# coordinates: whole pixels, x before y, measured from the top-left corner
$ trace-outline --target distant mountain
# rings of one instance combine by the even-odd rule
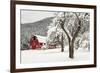
[[[21,33],[26,34],[22,32],[26,32],[38,35],[45,36],[46,36],[47,29],[47,25],[48,27],[49,25],[52,21],[53,17],[48,17],[50,18],[46,18],[42,20],[32,23],[21,24]]]

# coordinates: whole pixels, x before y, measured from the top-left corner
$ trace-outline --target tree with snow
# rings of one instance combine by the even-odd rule
[[[59,29],[60,27],[62,30],[66,35],[68,39],[69,45],[69,56],[70,58],[74,58],[74,48],[76,45],[75,46],[76,38],[80,37],[80,35],[83,35],[81,34],[87,31],[86,29],[88,29],[87,25],[88,27],[89,25],[89,21],[86,21],[90,18],[86,18],[90,16],[89,15],[88,13],[80,13],[76,12],[78,13],[74,12],[62,12],[58,13],[58,14],[56,18],[56,22],[57,20],[56,25],[60,25]],[[80,46],[78,45],[79,43],[79,38],[78,40],[77,43],[78,41],[77,45]],[[87,22],[88,22],[88,23],[84,23]]]
[[[64,38],[63,35],[64,37],[62,29],[61,29],[59,24],[58,26],[58,17],[56,13],[55,16],[52,22],[48,27],[47,36],[47,43],[49,47],[49,44],[55,45],[59,45],[60,43],[61,47],[61,52],[64,52],[64,48],[63,44],[64,46],[63,42]]]

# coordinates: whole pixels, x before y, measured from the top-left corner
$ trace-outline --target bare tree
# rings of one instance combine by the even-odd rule
[[[67,13],[63,12],[63,19],[59,19],[59,23],[62,29],[66,35],[68,39],[69,45],[69,56],[70,58],[74,58],[74,46],[75,40],[78,35],[78,33],[79,33],[82,26],[81,22],[82,24],[81,19],[83,18],[79,16],[81,15],[74,12],[73,11],[73,15],[77,18],[74,20],[78,20],[74,23],[74,27],[72,26],[71,25],[72,28],[70,32],[71,33],[67,32],[69,31],[64,28],[65,24],[68,25],[69,21],[68,20],[66,24],[66,14]],[[76,24],[78,25],[75,25]],[[70,36],[70,34],[71,34],[71,35]]]
[[[88,15],[88,13],[74,12],[58,12],[58,15],[57,13],[53,23],[52,24],[53,28],[56,28],[56,33],[57,32],[59,32],[57,29],[60,29],[61,32],[59,33],[61,33],[63,34],[59,36],[62,38],[60,39],[61,49],[62,53],[64,50],[64,38],[66,35],[67,36],[68,43],[69,49],[69,56],[70,58],[74,58],[74,49],[77,45],[77,49],[78,49],[80,40],[78,39],[76,43],[76,38],[79,38],[79,33],[81,35],[85,32],[86,32],[89,26],[88,27],[89,23],[85,23],[86,20],[84,19],[87,17],[85,16],[90,17],[88,16],[87,15]],[[65,35],[65,36],[63,36],[64,33]],[[51,27],[50,28],[51,30]]]

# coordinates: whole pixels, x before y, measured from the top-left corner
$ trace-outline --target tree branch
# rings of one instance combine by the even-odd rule
[[[61,20],[60,18],[60,23],[61,21],[60,25],[63,30],[67,36],[70,41],[70,37],[68,33],[65,29],[64,26],[66,20],[65,11],[64,13],[64,20]]]
[[[72,39],[73,44],[75,40],[75,39],[78,35],[79,32],[81,28],[81,21],[76,13],[75,12],[76,18],[77,16],[79,26],[78,27]]]

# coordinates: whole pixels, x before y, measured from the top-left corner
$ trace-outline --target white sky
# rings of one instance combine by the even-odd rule
[[[51,17],[55,15],[53,14],[56,12],[45,11],[41,11],[27,10],[21,10],[21,23],[30,23],[38,21],[43,19],[47,17]]]

